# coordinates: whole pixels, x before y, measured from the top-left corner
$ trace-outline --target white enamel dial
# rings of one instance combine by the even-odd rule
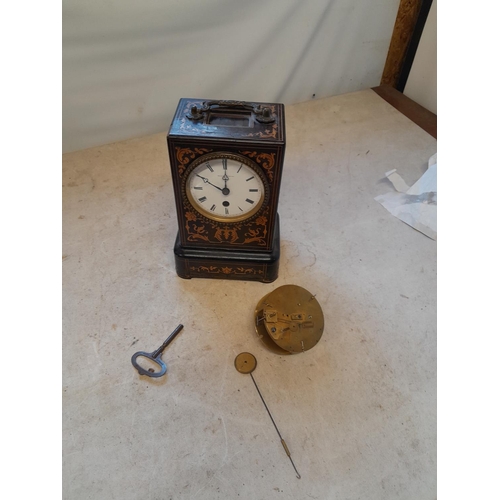
[[[219,157],[211,155],[204,159],[190,172],[186,186],[186,191],[190,201],[198,211],[210,218],[223,221],[242,220],[249,217],[258,211],[263,202],[265,193],[263,182],[258,173],[249,165],[249,161],[244,158],[240,159],[234,155],[223,155]]]

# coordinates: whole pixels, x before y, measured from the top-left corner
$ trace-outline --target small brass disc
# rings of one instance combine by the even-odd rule
[[[248,374],[254,371],[257,365],[257,361],[254,355],[247,352],[243,352],[236,356],[234,363],[235,367],[237,371],[244,374]]]
[[[313,294],[298,285],[285,285],[276,289],[262,298],[257,305],[255,311],[255,324],[257,334],[268,348],[277,354],[289,354],[305,352],[313,347],[319,342],[324,330],[324,317],[321,307]]]

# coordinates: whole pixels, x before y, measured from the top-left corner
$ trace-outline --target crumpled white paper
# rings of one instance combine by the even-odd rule
[[[427,171],[422,176],[413,186],[409,187],[395,169],[386,173],[384,176],[390,180],[397,192],[390,192],[376,197],[375,200],[382,204],[389,212],[407,224],[431,238],[437,240],[437,152],[429,159]]]

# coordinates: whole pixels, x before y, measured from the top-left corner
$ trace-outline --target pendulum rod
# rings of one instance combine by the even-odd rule
[[[287,446],[285,441],[282,437],[278,428],[263,397],[253,376],[251,372],[250,374],[253,382],[262,401],[276,430],[279,437],[282,445],[287,455],[288,456],[299,480],[301,476],[297,470],[295,465],[291,457],[291,454]]]

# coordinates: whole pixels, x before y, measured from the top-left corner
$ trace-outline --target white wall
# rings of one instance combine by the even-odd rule
[[[406,95],[422,106],[436,114],[437,114],[437,0],[433,0],[410,72],[404,91],[405,96]]]
[[[284,102],[288,104],[338,94],[376,86],[380,81],[400,0],[197,0],[63,0],[63,149],[70,151],[167,130],[179,98],[188,97]]]

